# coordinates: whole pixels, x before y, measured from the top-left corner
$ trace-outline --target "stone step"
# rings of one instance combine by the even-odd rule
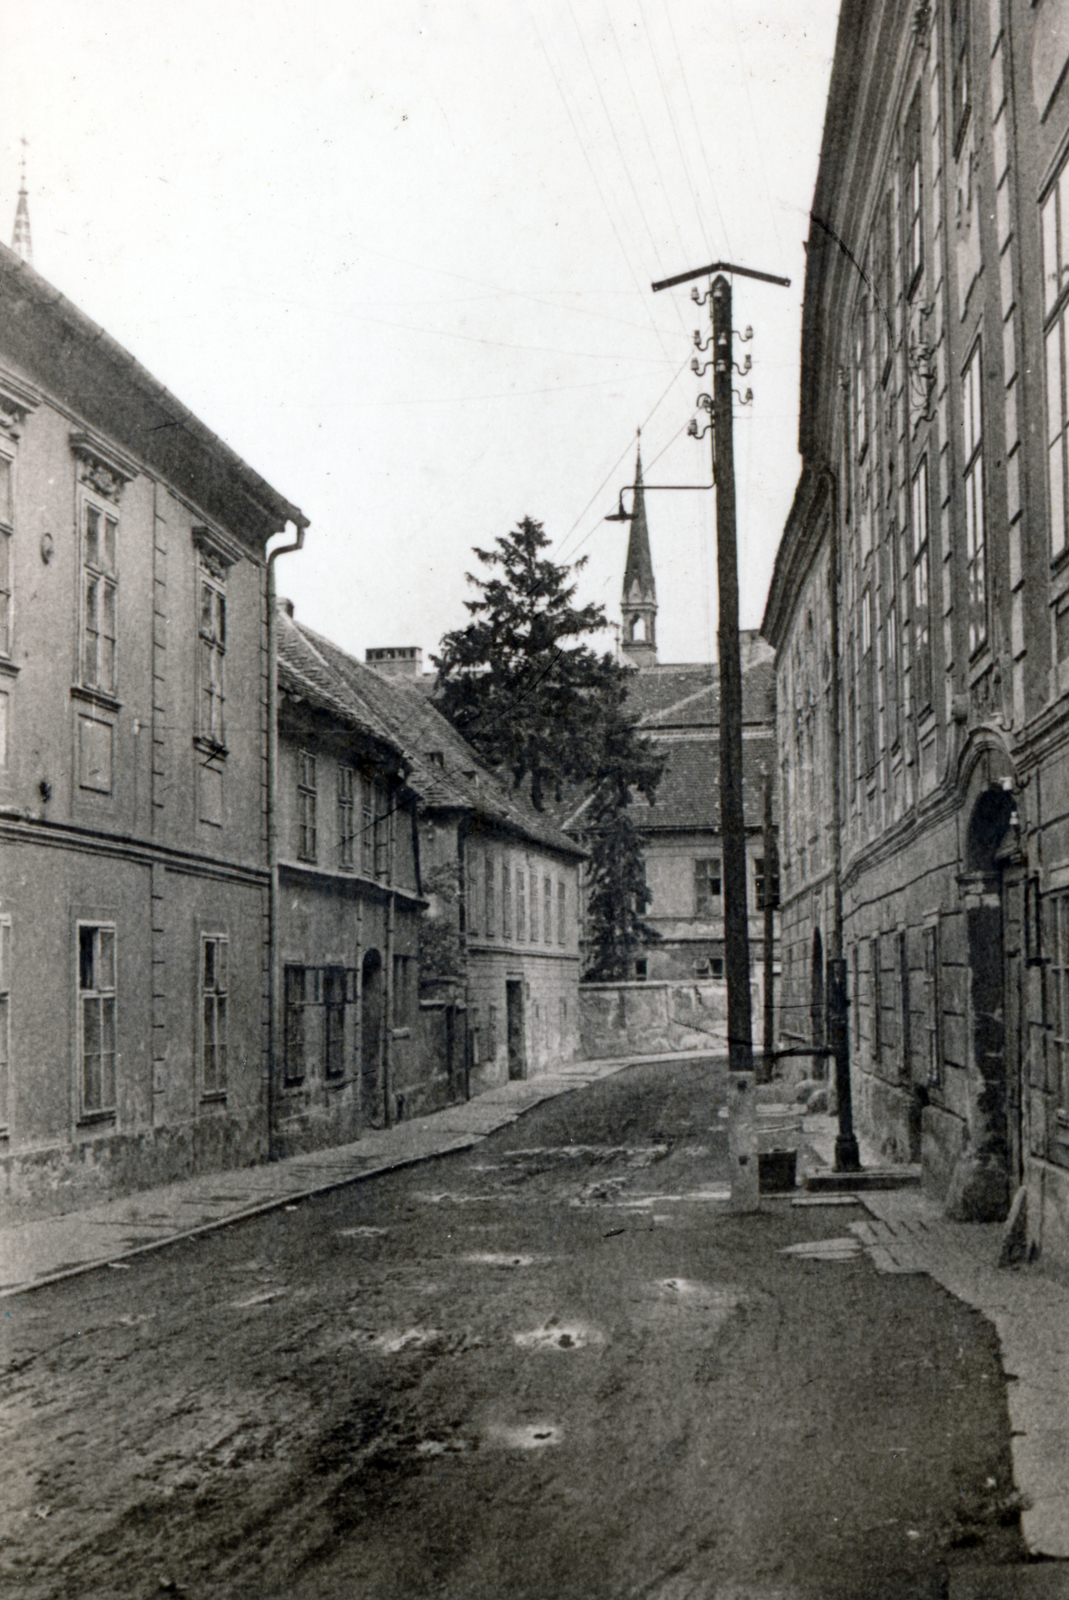
[[[890,1166],[866,1168],[859,1172],[838,1172],[826,1167],[805,1173],[804,1187],[809,1191],[838,1193],[919,1188],[921,1183],[921,1168],[919,1164],[899,1164]]]

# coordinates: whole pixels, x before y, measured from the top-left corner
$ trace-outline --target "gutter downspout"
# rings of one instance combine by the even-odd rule
[[[272,1159],[274,1134],[274,1097],[279,1051],[279,901],[277,784],[278,776],[278,677],[277,654],[277,596],[274,562],[278,556],[302,550],[306,528],[298,525],[294,542],[276,547],[267,557],[267,642],[268,656],[267,757],[267,846],[269,873],[268,987],[269,1019],[266,1106],[268,1130],[268,1159]]]

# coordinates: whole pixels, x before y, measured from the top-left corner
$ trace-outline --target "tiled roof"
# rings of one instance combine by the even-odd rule
[[[639,671],[632,675],[628,688],[628,706],[637,712],[644,730],[654,733],[657,728],[715,726],[719,725],[719,669],[716,663],[660,667]],[[754,663],[743,675],[743,723],[748,724],[774,721],[775,672],[772,660]]]
[[[404,757],[409,766],[408,784],[428,807],[461,811],[548,848],[571,855],[584,853],[548,819],[538,814],[521,797],[509,791],[433,705],[417,681],[380,675],[342,650],[338,646],[280,613],[278,634],[281,684],[283,662],[300,661],[304,680],[344,709],[342,714],[358,725],[386,738]]]
[[[706,734],[668,741],[659,747],[668,758],[653,806],[647,808],[643,800],[635,802],[642,828],[649,831],[692,829],[720,830],[719,740]],[[774,771],[775,739],[770,727],[767,737],[745,739],[743,750],[743,795],[744,815],[747,826],[757,827],[762,824],[764,812],[764,766]]]

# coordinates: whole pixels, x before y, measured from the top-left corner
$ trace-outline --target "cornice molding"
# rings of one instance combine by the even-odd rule
[[[70,448],[79,463],[78,479],[99,494],[117,504],[126,485],[139,475],[139,470],[133,460],[88,429],[75,429],[70,434]]]

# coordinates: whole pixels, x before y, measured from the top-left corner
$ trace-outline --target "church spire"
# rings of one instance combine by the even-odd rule
[[[657,662],[655,627],[657,607],[655,585],[649,546],[648,528],[645,507],[639,430],[630,532],[622,595],[623,637],[622,648],[625,657],[637,667],[654,666]]]
[[[24,136],[21,141],[22,147],[20,182],[12,241],[12,248],[26,263],[32,266],[33,262],[32,242],[28,204],[28,191],[26,185],[26,155],[27,141]]]

